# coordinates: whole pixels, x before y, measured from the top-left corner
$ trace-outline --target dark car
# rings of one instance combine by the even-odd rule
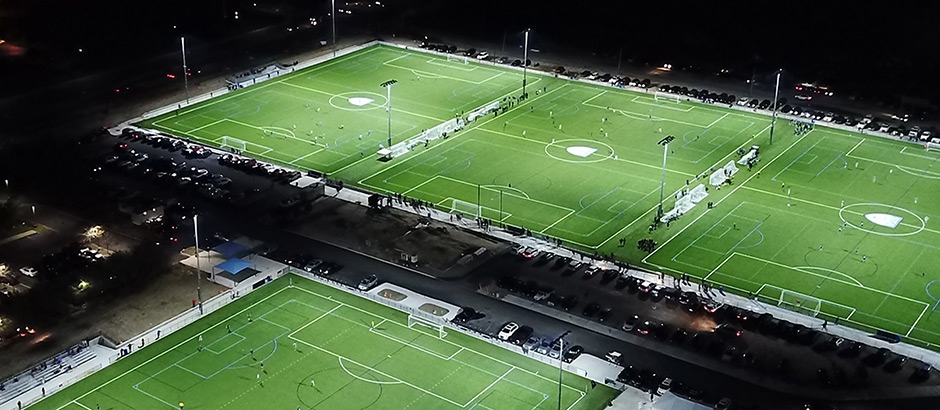
[[[603,271],[603,275],[601,280],[600,283],[602,284],[606,284],[612,281],[618,277],[619,276],[619,272],[615,270],[608,269]]]
[[[613,310],[609,307],[605,307],[600,310],[601,311],[597,313],[597,319],[602,322],[606,321],[612,314]]]
[[[456,323],[466,323],[470,321],[480,319],[485,317],[486,315],[470,307],[464,307],[461,312],[457,314],[453,320]]]
[[[892,373],[900,371],[904,366],[907,360],[906,356],[897,356],[886,364],[885,364],[884,368],[886,372]]]
[[[591,303],[591,304],[586,305],[582,312],[582,316],[590,317],[596,314],[601,308],[601,306],[597,303]]]
[[[882,364],[886,361],[889,354],[890,350],[886,348],[880,348],[880,349],[867,356],[864,360],[865,364],[869,366],[877,366]]]
[[[844,357],[857,357],[860,353],[863,347],[862,343],[856,342],[851,342],[846,348],[839,352],[839,356]]]
[[[714,331],[716,335],[723,339],[729,339],[739,337],[745,332],[740,328],[729,324],[721,324],[716,327]]]
[[[573,295],[568,295],[570,296],[565,297],[563,303],[562,301],[561,305],[566,311],[570,311],[577,306],[578,302],[578,301],[577,297]]]
[[[509,339],[510,342],[516,345],[521,345],[527,341],[532,335],[534,331],[531,327],[527,326],[522,326],[512,334]]]
[[[317,269],[317,273],[324,276],[327,276],[338,271],[342,269],[343,266],[334,262],[324,262],[319,265]]]
[[[565,362],[570,363],[572,362],[583,353],[584,350],[582,346],[578,345],[574,345],[565,352],[564,357]]]
[[[643,322],[638,324],[635,328],[637,332],[641,334],[646,335],[657,332],[662,326],[659,322],[648,320]]]
[[[637,315],[632,315],[634,316],[629,316],[625,321],[622,327],[623,330],[627,332],[633,331],[636,326],[640,321],[640,317]]]

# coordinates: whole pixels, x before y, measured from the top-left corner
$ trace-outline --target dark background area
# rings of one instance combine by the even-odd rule
[[[471,2],[431,0],[386,0],[382,5],[338,2],[337,7],[352,9],[353,15],[340,14],[340,35],[403,35],[417,38],[428,34],[518,47],[523,29],[532,28],[531,47],[558,53],[584,54],[616,62],[622,49],[623,63],[658,65],[667,62],[684,69],[713,73],[723,69],[740,78],[765,76],[777,68],[784,68],[793,81],[814,81],[829,85],[842,95],[887,101],[891,107],[903,102],[924,105],[929,99],[936,103],[940,82],[936,75],[940,61],[935,49],[940,37],[927,6],[869,2],[772,2],[714,1],[651,3],[620,1],[579,2],[478,0]],[[179,72],[178,53],[180,36],[186,35],[194,69],[199,71],[223,68],[226,59],[206,55],[205,48],[226,53],[234,65],[249,65],[258,54],[248,37],[265,31],[263,48],[282,52],[296,43],[314,46],[317,40],[329,39],[329,1],[269,0],[132,1],[0,0],[0,38],[22,50],[0,52],[0,85],[4,95],[43,86],[35,83],[60,81],[131,64],[148,63],[139,70],[139,77],[152,77],[155,72]],[[131,86],[136,77],[112,78],[112,87]],[[303,33],[286,34],[286,27],[307,27]],[[311,16],[319,20],[317,26],[309,26]],[[158,59],[167,53],[174,58]]]

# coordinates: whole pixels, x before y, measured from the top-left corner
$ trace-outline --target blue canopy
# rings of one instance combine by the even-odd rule
[[[215,266],[215,268],[228,272],[232,274],[237,274],[243,270],[251,267],[252,264],[243,260],[237,258],[227,259],[226,261]]]
[[[235,256],[246,249],[246,247],[240,244],[231,241],[227,241],[211,249],[221,254],[227,258],[231,258]]]

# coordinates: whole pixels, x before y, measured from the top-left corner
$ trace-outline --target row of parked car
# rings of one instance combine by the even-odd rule
[[[298,171],[284,168],[257,160],[253,158],[246,157],[230,154],[221,154],[218,159],[218,163],[225,166],[240,170],[247,173],[268,177],[274,181],[286,184],[302,177],[302,173]]]
[[[811,120],[858,128],[860,130],[885,133],[897,137],[915,141],[940,143],[936,129],[923,129],[918,126],[906,127],[909,116],[904,115],[891,117],[894,122],[884,119],[876,119],[871,115],[861,117],[837,113],[827,110],[820,110],[793,104],[788,104],[787,98],[781,98],[777,101],[776,108],[783,114],[791,115]],[[669,93],[690,98],[707,103],[729,105],[734,104],[750,108],[764,110],[771,109],[775,106],[772,101],[768,99],[761,100],[744,97],[737,98],[733,95],[726,93],[718,93],[681,86],[663,84],[658,87],[659,92]],[[793,98],[803,101],[810,101],[813,97],[803,94],[795,94]]]
[[[568,346],[562,353],[563,343],[560,339],[548,337],[539,337],[534,335],[534,329],[528,326],[520,325],[515,322],[509,322],[504,324],[496,336],[499,340],[505,341],[522,347],[526,351],[530,351],[545,355],[555,359],[561,359],[568,363],[572,362],[584,352],[583,346],[578,345]]]

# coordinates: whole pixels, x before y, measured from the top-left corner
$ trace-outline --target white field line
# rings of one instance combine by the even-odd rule
[[[75,402],[93,393],[119,379],[129,374],[171,352],[183,345],[190,342],[198,337],[198,334],[190,337],[169,348],[157,355],[135,366],[90,390],[73,400]],[[243,313],[256,306],[265,302],[271,298],[290,288],[285,287],[231,315],[227,319],[234,317]],[[222,320],[206,329],[207,331],[223,324],[226,320]],[[57,410],[61,410],[70,403],[66,404],[57,408]]]

